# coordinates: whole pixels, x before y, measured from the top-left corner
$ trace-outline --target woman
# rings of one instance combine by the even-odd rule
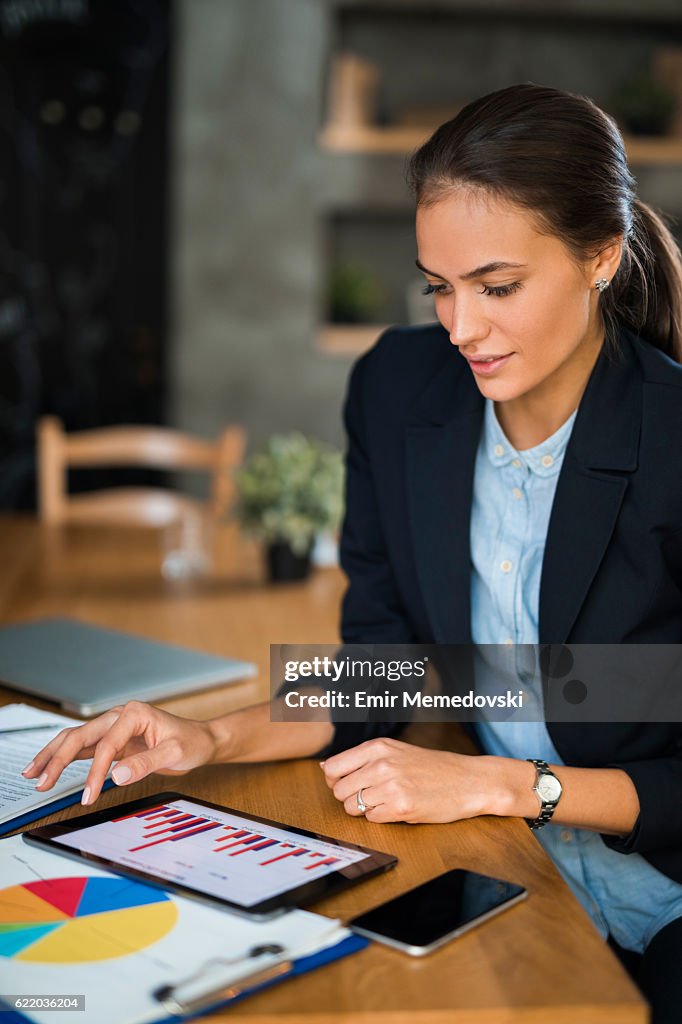
[[[417,200],[418,264],[435,299],[438,325],[389,331],[354,368],[347,403],[347,509],[342,541],[342,563],[350,581],[343,608],[343,639],[350,643],[678,643],[682,642],[682,271],[676,244],[659,218],[636,197],[617,128],[591,101],[548,88],[522,84],[477,100],[437,131],[412,159],[411,177]],[[643,953],[641,979],[660,1023],[680,1019],[682,996],[675,965],[682,933],[682,732],[677,724],[480,726],[481,757],[418,748],[390,737],[390,727],[271,722],[266,704],[204,723],[185,721],[136,702],[55,738],[24,772],[46,791],[73,758],[94,756],[83,803],[94,801],[113,759],[117,784],[131,784],[153,771],[182,772],[207,762],[268,760],[321,754],[327,782],[348,813],[375,821],[448,822],[485,813],[527,817],[605,936],[633,953]]]

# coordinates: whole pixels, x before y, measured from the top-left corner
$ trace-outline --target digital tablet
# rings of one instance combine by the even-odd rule
[[[395,866],[397,857],[209,802],[199,801],[176,792],[167,792],[24,832],[24,841],[74,858],[85,860],[123,875],[250,916],[265,917],[326,897],[349,885]]]

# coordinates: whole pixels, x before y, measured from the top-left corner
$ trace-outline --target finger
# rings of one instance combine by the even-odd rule
[[[174,767],[181,758],[181,746],[175,738],[170,738],[161,742],[154,748],[129,756],[118,762],[112,774],[114,781],[120,786],[132,784],[155,772],[165,771],[175,774],[183,774],[183,770]]]
[[[90,757],[94,746],[100,737],[116,720],[120,712],[120,708],[115,708],[90,722],[85,723],[81,726],[71,727],[63,730],[39,751],[32,760],[21,772],[24,777],[29,779],[42,774],[57,751],[65,752],[65,744],[71,760]]]
[[[368,787],[362,789],[362,798],[365,805],[369,811],[363,812],[358,806],[358,791],[355,792],[345,800],[343,802],[344,809],[347,814],[356,817],[362,816],[378,805],[381,799],[380,795],[377,795],[377,787]]]
[[[134,708],[128,708],[96,744],[91,765],[85,784],[82,799],[84,806],[95,801],[100,793],[108,772],[114,761],[123,756],[131,740],[144,734],[148,724],[146,716],[138,714]],[[121,770],[113,779],[118,784],[128,781],[125,777],[125,771]]]
[[[409,805],[402,787],[393,780],[366,788],[362,790],[363,801],[368,808],[364,815],[369,822],[380,823],[409,821],[413,812]],[[343,803],[347,813],[357,816],[357,794]]]
[[[92,748],[117,720],[119,713],[113,710],[82,726],[64,730],[36,756],[29,772],[25,769],[25,777],[30,778],[39,775],[36,787],[40,792],[52,788],[67,765],[91,752]]]
[[[66,737],[61,737],[59,745],[55,745],[52,749],[48,750],[48,747],[43,748],[26,767],[21,771],[21,775],[28,780],[41,775],[52,756],[59,748]],[[72,760],[86,760],[92,757],[95,749],[94,745],[82,747],[74,755]]]
[[[328,758],[324,763],[323,771],[328,785],[332,788],[338,779],[346,776],[378,758],[385,757],[389,749],[386,739],[368,741]]]
[[[383,757],[365,764],[359,769],[339,779],[333,783],[332,790],[334,796],[342,802],[355,793],[362,787],[375,786],[385,783],[396,776],[398,769],[390,760]]]
[[[61,745],[69,734],[75,730],[71,727],[60,731],[52,740],[37,752],[32,759],[21,772],[24,777],[28,779],[32,778],[41,773],[53,754]]]
[[[80,739],[84,745],[80,748],[79,758],[89,757],[95,744],[106,729],[111,727],[122,711],[122,706],[117,706],[100,716],[80,726],[71,727],[61,730],[51,741],[38,751],[32,760],[20,773],[27,778],[32,778],[41,773],[54,753],[68,737],[74,735]]]
[[[367,800],[363,790],[363,798],[370,809],[366,813],[367,820],[378,823],[413,821],[414,808],[404,788],[397,780],[392,778],[386,782],[373,787],[368,792]]]
[[[383,803],[367,810],[365,816],[366,820],[372,823],[388,823],[402,821],[406,819],[397,816],[395,811],[390,804]]]

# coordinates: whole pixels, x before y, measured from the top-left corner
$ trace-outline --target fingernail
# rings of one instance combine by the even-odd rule
[[[112,780],[118,785],[124,784],[130,780],[132,773],[130,767],[123,765],[119,765],[112,771]]]
[[[86,786],[83,791],[81,802],[82,805],[87,805],[90,801],[90,796],[91,790],[89,786]]]
[[[33,760],[22,770],[21,774],[24,775],[31,771],[34,765],[34,761]]]
[[[35,788],[41,787],[46,781],[48,776],[47,772],[43,772],[35,784]]]

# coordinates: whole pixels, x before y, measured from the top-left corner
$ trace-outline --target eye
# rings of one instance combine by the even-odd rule
[[[422,294],[424,295],[443,294],[445,289],[448,287],[445,283],[439,284],[427,283],[422,289]]]
[[[514,282],[508,285],[498,286],[482,286],[482,290],[480,294],[501,297],[507,296],[518,290],[522,287],[521,282]]]

